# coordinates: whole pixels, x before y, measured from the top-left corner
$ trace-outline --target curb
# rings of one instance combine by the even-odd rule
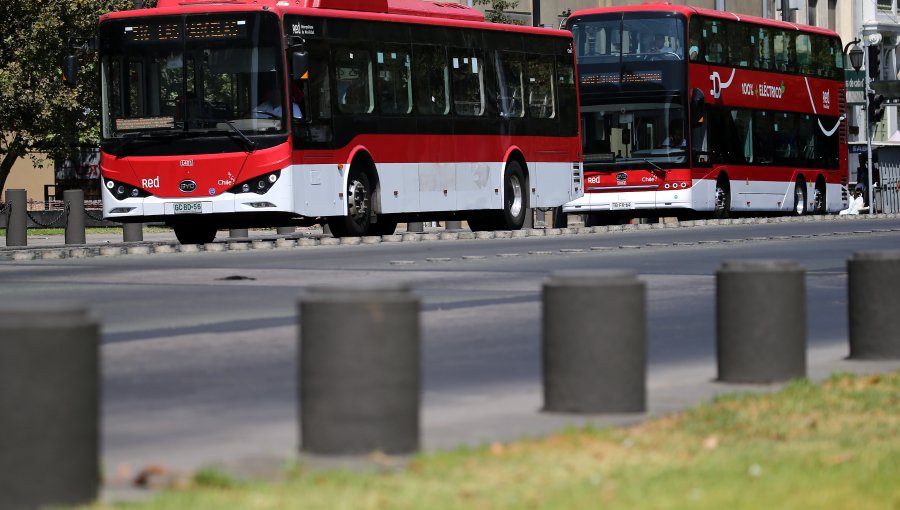
[[[577,236],[619,232],[640,232],[665,229],[698,228],[715,226],[774,224],[779,223],[839,222],[853,220],[900,219],[900,213],[882,213],[873,215],[830,215],[791,217],[755,217],[728,219],[707,219],[648,224],[632,224],[588,227],[548,228],[534,228],[515,231],[453,231],[422,233],[406,233],[381,236],[367,236],[359,238],[303,237],[294,234],[261,239],[229,239],[204,245],[183,245],[175,241],[162,241],[92,245],[77,245],[34,248],[24,247],[14,247],[0,248],[0,260],[16,261],[52,260],[141,255],[238,251],[300,249],[319,246],[349,246],[398,243],[471,240],[510,239],[547,236]],[[891,231],[886,228],[851,232],[836,232],[832,235]],[[726,239],[720,242],[735,242],[744,240]]]

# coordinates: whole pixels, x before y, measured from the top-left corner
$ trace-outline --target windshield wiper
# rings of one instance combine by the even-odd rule
[[[654,169],[656,170],[650,170],[655,174],[657,174],[661,176],[665,176],[665,170],[651,161],[645,158],[641,158],[643,159],[641,160],[655,168]]]
[[[210,122],[217,122],[226,124],[238,137],[243,143],[247,152],[253,152],[258,148],[258,144],[245,135],[233,122],[234,121],[222,118],[208,117],[195,117],[190,120]],[[207,134],[211,132],[208,130]]]

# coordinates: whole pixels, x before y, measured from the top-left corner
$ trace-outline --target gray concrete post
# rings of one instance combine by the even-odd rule
[[[85,225],[86,217],[84,203],[84,194],[83,190],[77,189],[64,191],[64,202],[67,209],[65,228],[65,245],[78,244],[86,244],[86,239]]]
[[[900,327],[897,323],[897,318],[900,311],[900,250],[890,250],[855,253],[848,261],[848,294],[850,359],[900,359]]]
[[[645,284],[637,279],[635,271],[606,271],[564,272],[554,274],[543,286],[543,330],[542,341],[544,410],[552,412],[593,413],[642,412],[646,410],[646,313]]]
[[[99,325],[91,319],[84,308],[60,309],[41,304],[33,307],[0,310],[0,446],[0,509],[33,509],[55,506],[84,505],[96,499],[100,480],[99,449]]]
[[[6,246],[27,246],[27,210],[26,206],[27,200],[26,190],[22,189],[10,189],[6,191],[7,221]]]
[[[138,242],[143,241],[143,223],[124,223],[123,226],[123,242]]]
[[[236,229],[230,229],[229,234],[230,238],[234,238],[245,239],[249,237],[249,229],[243,228],[238,228]]]
[[[284,226],[280,227],[276,227],[276,233],[279,235],[288,235],[292,234],[296,232],[296,227],[292,226]]]
[[[354,455],[380,451],[387,454],[409,454],[419,449],[419,419],[421,376],[419,301],[403,286],[374,288],[313,288],[300,300],[299,377],[299,394],[301,450],[307,453],[330,455]]]
[[[525,218],[523,228],[528,229],[534,228],[534,209],[530,208],[526,208],[525,214]]]
[[[409,222],[407,225],[407,232],[414,233],[420,233],[424,232],[424,222]]]
[[[332,232],[329,225],[327,223],[323,223],[322,226],[323,236],[328,236],[332,235]]]
[[[462,221],[458,220],[449,220],[445,222],[445,230],[450,231],[456,231],[462,229]]]
[[[783,381],[806,376],[806,317],[805,270],[795,262],[771,260],[748,260],[724,263],[717,272],[716,311],[718,380],[723,382],[742,383],[767,383]]]

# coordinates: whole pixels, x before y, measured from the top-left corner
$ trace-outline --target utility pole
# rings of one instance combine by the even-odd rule
[[[781,0],[781,4],[782,20],[785,21],[790,21],[790,11],[789,0]]]

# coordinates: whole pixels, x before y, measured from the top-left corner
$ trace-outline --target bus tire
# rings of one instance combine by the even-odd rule
[[[508,162],[504,175],[503,198],[503,206],[497,227],[500,230],[520,230],[524,224],[526,212],[528,207],[526,191],[527,187],[524,173],[520,165],[517,161],[513,160]]]
[[[730,191],[730,185],[727,177],[719,177],[716,183],[714,201],[714,207],[713,216],[717,219],[727,219],[730,215],[730,204],[731,200]]]
[[[793,214],[796,216],[802,216],[807,214],[807,201],[805,180],[801,179],[796,180],[794,192],[794,201]]]
[[[212,243],[217,235],[217,230],[213,225],[179,223],[174,225],[173,229],[177,239],[182,244],[203,244]]]
[[[821,179],[816,183],[813,210],[813,214],[820,215],[826,214],[827,204],[826,185]]]
[[[369,224],[368,235],[376,236],[393,235],[398,224],[398,219],[394,216],[378,215],[377,222]]]
[[[334,237],[359,237],[365,235],[369,231],[371,219],[371,200],[372,192],[368,175],[364,172],[351,170],[348,180],[347,189],[347,214],[342,216],[327,217],[328,225]]]

